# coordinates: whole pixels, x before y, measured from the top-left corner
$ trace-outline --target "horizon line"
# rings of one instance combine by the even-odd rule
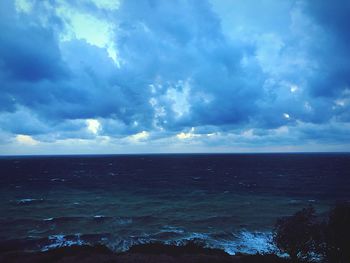
[[[350,154],[350,151],[289,151],[291,152],[283,151],[275,151],[271,152],[163,152],[133,153],[89,153],[55,154],[0,154],[0,158],[7,157],[58,157],[81,156],[129,156],[156,155],[256,155],[262,155],[267,154],[265,155],[274,154]]]

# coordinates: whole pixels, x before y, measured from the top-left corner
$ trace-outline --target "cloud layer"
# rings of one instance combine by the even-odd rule
[[[324,1],[316,5],[308,1],[225,1],[221,0],[127,1],[57,1],[5,0],[0,2],[0,117],[0,141],[2,154],[41,153],[73,153],[174,152],[271,151],[348,151],[350,143],[350,35],[348,28],[350,5],[347,1]]]

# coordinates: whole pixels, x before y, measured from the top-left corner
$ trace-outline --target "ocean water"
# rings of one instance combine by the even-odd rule
[[[226,154],[204,155],[186,154],[182,155],[135,155],[6,157],[0,157],[0,246],[17,246],[22,249],[35,250],[46,250],[57,247],[75,244],[91,244],[102,243],[116,251],[122,251],[135,244],[157,241],[173,244],[180,244],[193,239],[200,240],[210,247],[221,248],[231,254],[239,252],[251,253],[272,251],[271,232],[277,218],[290,215],[304,207],[312,204],[321,215],[336,201],[350,201],[350,154]]]

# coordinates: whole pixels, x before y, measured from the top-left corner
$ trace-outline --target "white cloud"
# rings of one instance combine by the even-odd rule
[[[293,93],[297,92],[299,89],[300,88],[296,85],[291,85],[290,88],[290,92]]]
[[[194,133],[195,129],[193,126],[188,133],[182,132],[177,134],[176,137],[181,140],[188,139],[196,137],[200,137],[201,136],[200,134],[196,134]]]
[[[290,119],[290,115],[287,113],[283,113],[284,118],[289,119]]]
[[[145,131],[143,131],[138,133],[137,133],[133,135],[129,136],[130,139],[135,142],[141,141],[147,139],[149,136],[149,132]]]
[[[116,10],[118,9],[120,5],[120,1],[118,0],[91,0],[98,8],[103,9],[112,10]]]
[[[189,113],[190,107],[189,99],[190,91],[190,86],[189,81],[184,82],[182,81],[178,81],[174,89],[173,87],[168,89],[167,92],[167,98],[173,102],[172,107],[173,111],[177,114],[177,117],[181,117],[186,114]]]
[[[31,1],[27,0],[16,0],[15,3],[15,7],[17,12],[30,13],[32,11],[33,7],[33,3]]]
[[[335,99],[335,104],[338,106],[344,107],[347,103],[347,100],[345,99],[337,99],[336,101]]]
[[[273,130],[273,132],[277,135],[281,135],[286,134],[290,131],[289,130],[288,126],[282,126],[278,128]]]
[[[190,133],[186,133],[182,132],[176,135],[177,137],[177,138],[181,139],[181,140],[190,138],[194,136],[194,134]]]
[[[307,100],[304,104],[304,109],[305,107],[306,111],[311,112],[313,109],[309,102]]]
[[[94,134],[98,134],[99,130],[101,129],[101,125],[99,121],[95,119],[87,119],[86,122],[87,127],[88,131]]]
[[[109,23],[108,21],[101,18],[93,15],[89,13],[85,13],[73,7],[66,2],[60,0],[60,4],[56,11],[58,15],[62,18],[65,23],[66,30],[61,33],[61,41],[69,41],[75,38],[84,40],[88,43],[95,46],[106,49],[110,58],[119,66],[118,55],[117,49],[114,43],[114,24]],[[101,6],[108,6],[110,5],[106,5],[107,1],[95,1]],[[115,6],[115,1],[111,1],[110,6]]]
[[[284,48],[285,44],[279,35],[270,33],[264,34],[260,36],[258,40],[257,53],[257,58],[264,72],[268,73],[272,75],[281,74],[283,70],[285,70],[283,66],[285,62],[281,54],[282,49]]]
[[[254,136],[254,132],[253,134],[254,130],[252,129],[248,129],[250,130],[246,130],[241,133],[242,136],[246,138],[253,138]]]
[[[21,134],[16,136],[16,141],[21,144],[32,146],[39,144],[39,141],[36,140],[31,137],[32,136],[26,135],[21,135]]]

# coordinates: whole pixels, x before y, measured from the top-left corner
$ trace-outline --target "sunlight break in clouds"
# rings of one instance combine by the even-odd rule
[[[149,133],[147,131],[144,131],[140,132],[130,136],[130,139],[133,141],[137,142],[145,140],[149,137]]]
[[[87,128],[91,133],[96,134],[98,133],[101,128],[101,125],[99,121],[94,119],[88,119],[87,121],[86,119]]]
[[[32,146],[37,145],[39,142],[32,138],[31,136],[27,135],[22,135],[20,134],[16,136],[16,141],[21,144]]]
[[[114,37],[114,25],[110,23],[105,19],[87,12],[83,12],[70,4],[68,2],[60,1],[60,5],[57,9],[57,13],[64,22],[66,30],[61,35],[61,39],[64,41],[70,41],[75,39],[83,39],[88,43],[107,50],[109,57],[112,58],[115,63],[119,64],[116,47],[113,41]],[[117,10],[119,6],[119,1],[92,1],[100,8],[110,10]]]

